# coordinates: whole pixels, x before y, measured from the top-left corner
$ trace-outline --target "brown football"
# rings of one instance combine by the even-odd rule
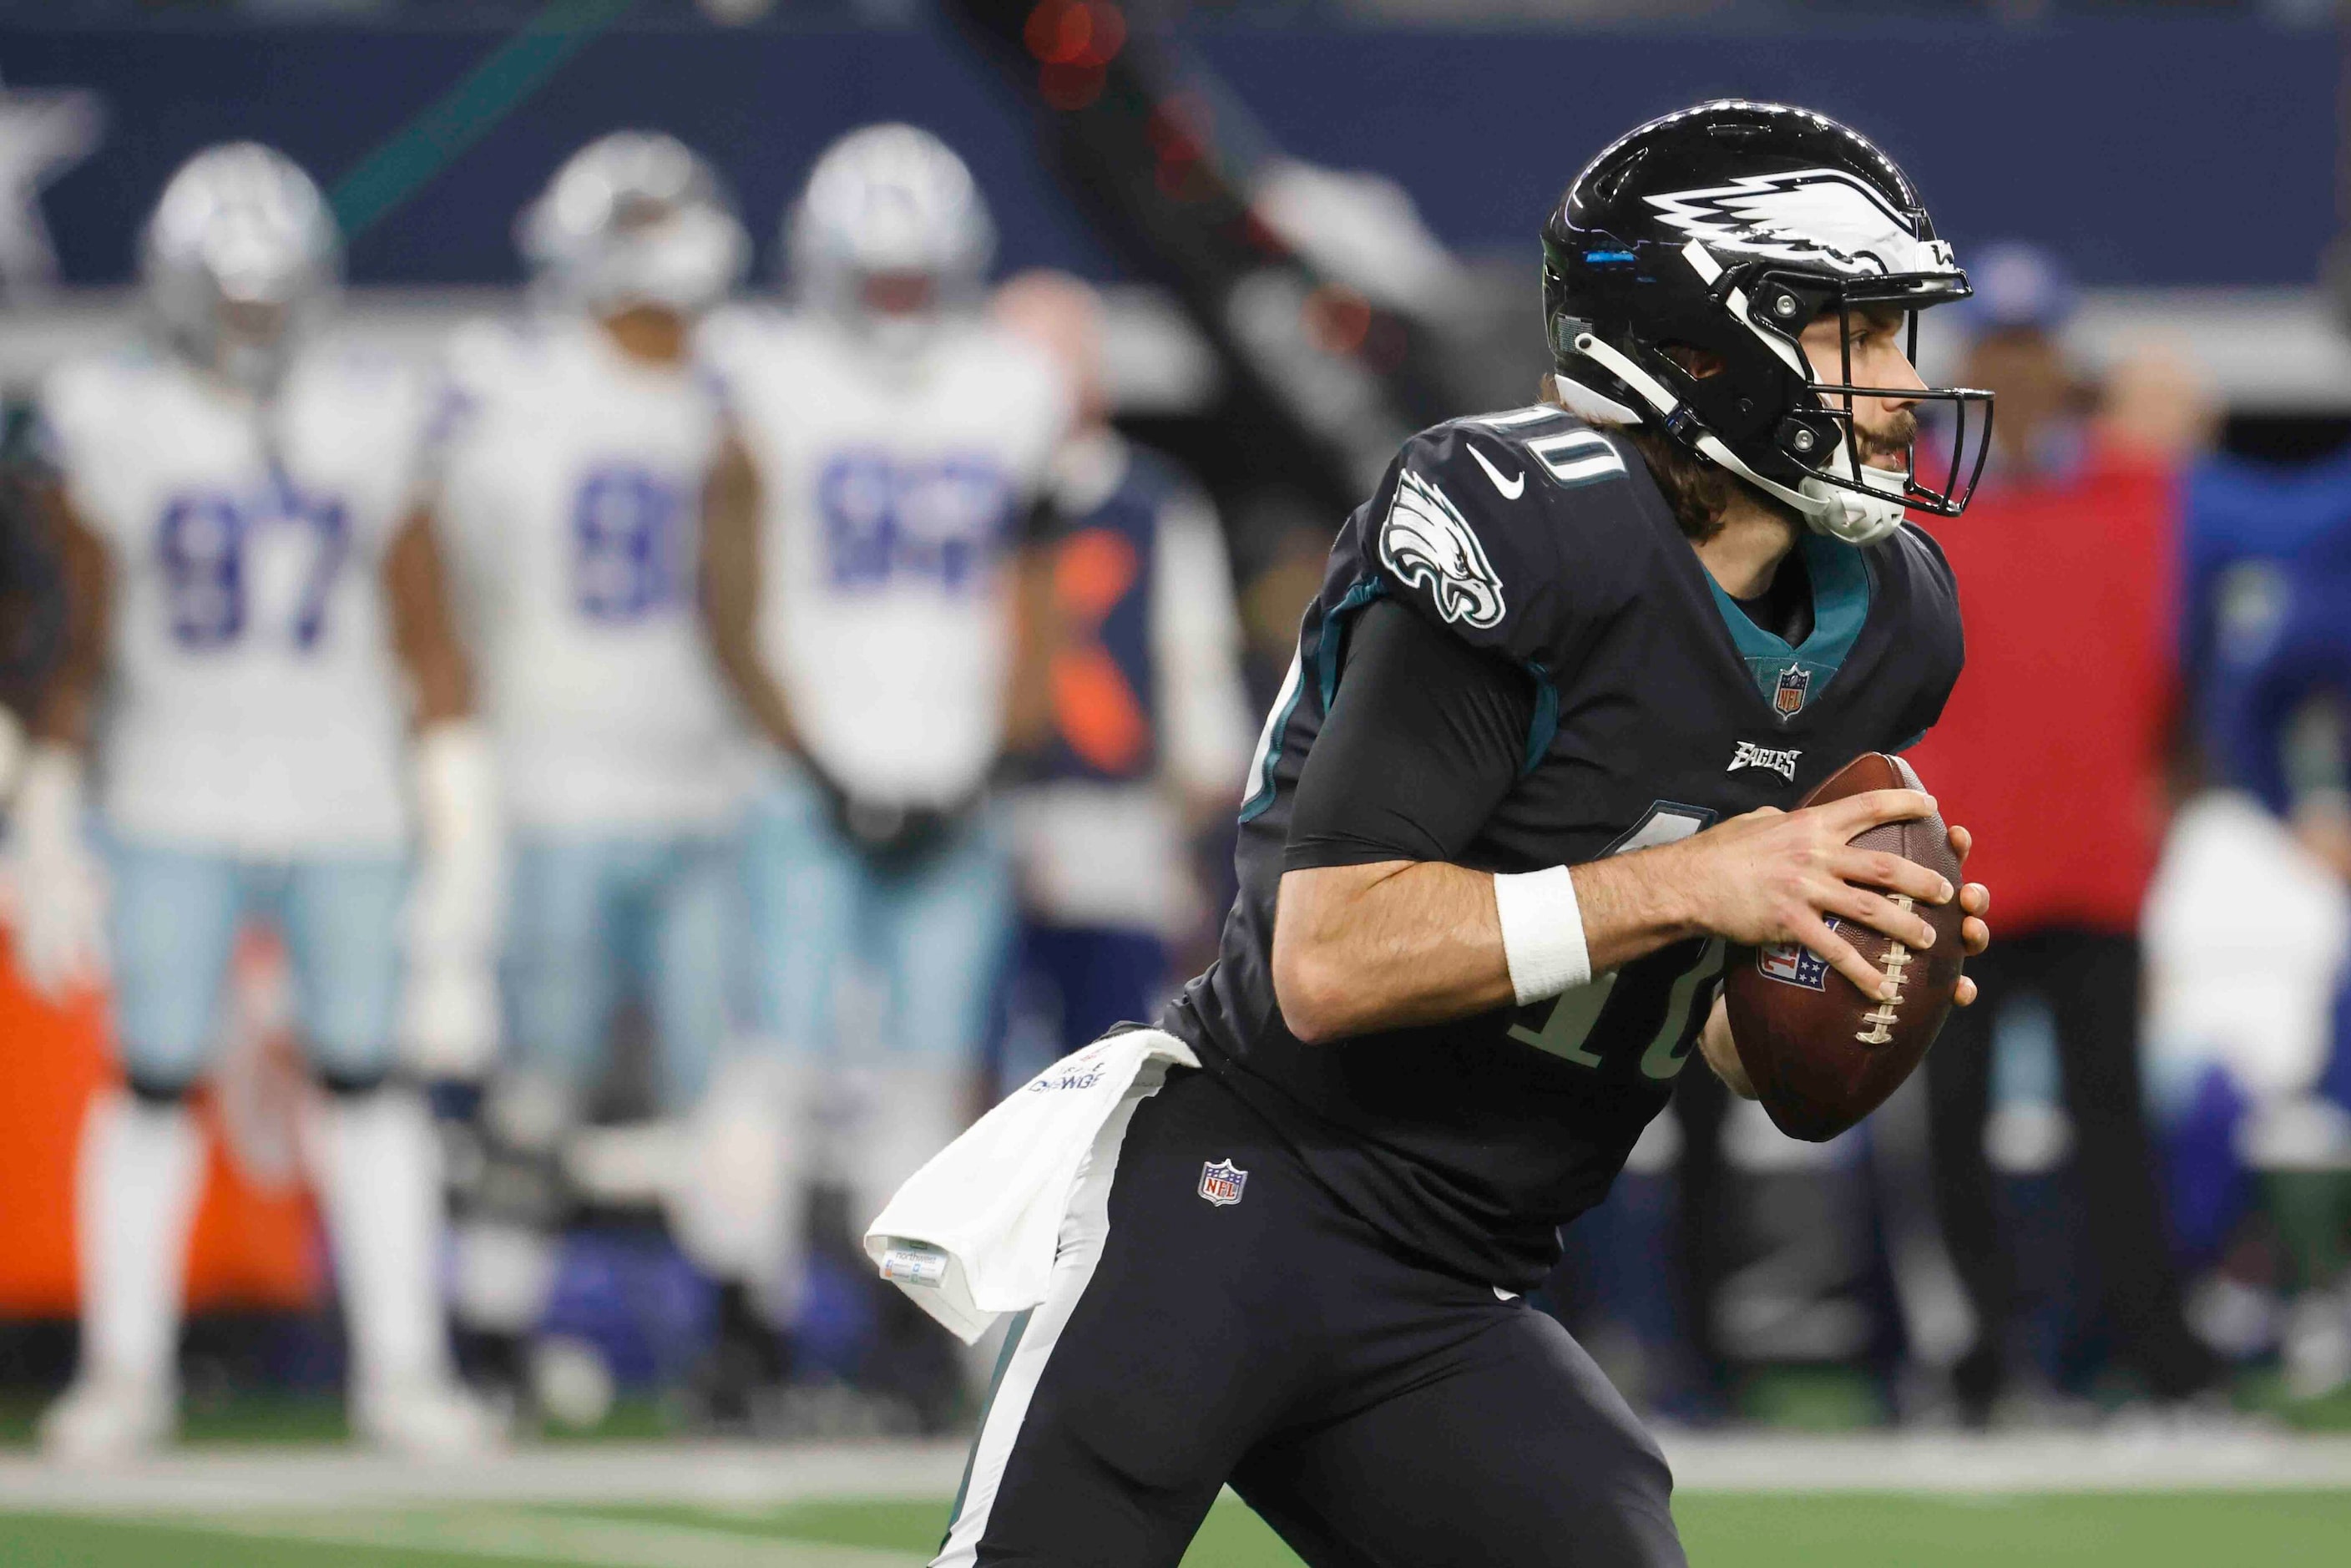
[[[1729,1024],[1741,1063],[1775,1125],[1792,1137],[1819,1143],[1847,1130],[1885,1101],[1917,1068],[1950,1009],[1961,970],[1960,911],[1956,899],[1918,909],[1937,937],[1924,955],[1872,929],[1831,916],[1830,923],[1868,960],[1898,982],[1897,996],[1883,1004],[1866,997],[1852,982],[1801,946],[1729,948],[1724,979]],[[1940,814],[1876,826],[1851,841],[1859,847],[1893,852],[1941,873],[1957,889],[1962,875]],[[1834,774],[1804,798],[1799,810],[1876,789],[1923,787],[1908,765],[1896,757],[1868,752]]]

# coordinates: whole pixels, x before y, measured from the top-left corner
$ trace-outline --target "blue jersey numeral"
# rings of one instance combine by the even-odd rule
[[[685,497],[681,486],[666,476],[635,466],[611,465],[591,470],[580,484],[573,507],[573,587],[576,605],[586,619],[607,623],[632,623],[673,608],[684,600],[683,554]]]
[[[191,651],[216,650],[238,643],[249,629],[249,554],[268,529],[289,528],[307,533],[311,557],[289,630],[296,649],[308,653],[324,633],[329,597],[350,549],[347,508],[333,497],[302,494],[281,483],[258,497],[219,492],[190,492],[172,497],[158,524],[158,559],[163,572],[169,621],[174,642]]]
[[[1000,467],[982,455],[962,455],[925,460],[901,459],[878,449],[857,449],[837,453],[820,471],[816,495],[824,531],[828,582],[838,591],[872,590],[895,582],[928,582],[955,592],[976,584],[1008,530],[1012,491]]]

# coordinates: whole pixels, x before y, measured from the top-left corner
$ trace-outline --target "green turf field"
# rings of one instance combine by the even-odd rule
[[[0,1561],[14,1568],[471,1568],[494,1563],[593,1563],[642,1568],[886,1568],[920,1563],[938,1538],[943,1505],[845,1501],[742,1511],[673,1507],[595,1509],[507,1507],[420,1511],[353,1510],[227,1514],[207,1520],[0,1515]],[[2076,1568],[2208,1568],[2211,1564],[2351,1564],[2351,1491],[1953,1498],[1886,1495],[1698,1494],[1677,1506],[1693,1563],[1757,1568],[1966,1568],[2047,1563]],[[1278,1568],[1296,1562],[1245,1509],[1229,1502],[1217,1508],[1186,1561],[1187,1568]]]

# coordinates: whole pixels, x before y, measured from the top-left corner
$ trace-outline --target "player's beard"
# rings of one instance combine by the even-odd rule
[[[1919,426],[1916,413],[1907,409],[1897,411],[1882,428],[1873,430],[1855,423],[1854,439],[1859,464],[1867,466],[1876,466],[1894,472],[1907,472]]]

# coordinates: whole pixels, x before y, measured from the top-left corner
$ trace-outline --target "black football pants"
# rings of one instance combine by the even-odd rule
[[[1273,1131],[1210,1073],[1181,1071],[1098,1142],[1065,1224],[1050,1295],[1015,1324],[937,1565],[947,1568],[1173,1568],[1227,1481],[1314,1568],[1677,1568],[1686,1563],[1669,1513],[1670,1478],[1661,1453],[1591,1359],[1555,1321],[1522,1301],[1405,1258],[1314,1182]],[[1204,1168],[1228,1162],[1235,1175],[1204,1183]]]
[[[1975,1006],[1953,1011],[1927,1061],[1937,1200],[1948,1246],[1973,1303],[1979,1325],[1977,1344],[1957,1368],[1958,1393],[1973,1413],[1982,1415],[2004,1384],[2003,1342],[2014,1299],[2013,1269],[1998,1227],[1992,1173],[1984,1148],[1991,1066],[1991,1033],[1998,1009],[2021,993],[2040,993],[2049,1008],[2057,1041],[2064,1103],[2074,1131],[2074,1166],[2088,1217],[2086,1242],[2119,1348],[2158,1396],[2175,1398],[2195,1393],[2217,1376],[2217,1360],[2186,1324],[2162,1221],[2143,1113],[2137,1056],[2141,957],[2136,938],[2079,930],[2046,929],[2018,936],[2001,934],[1986,955],[1967,960],[1981,993]]]

